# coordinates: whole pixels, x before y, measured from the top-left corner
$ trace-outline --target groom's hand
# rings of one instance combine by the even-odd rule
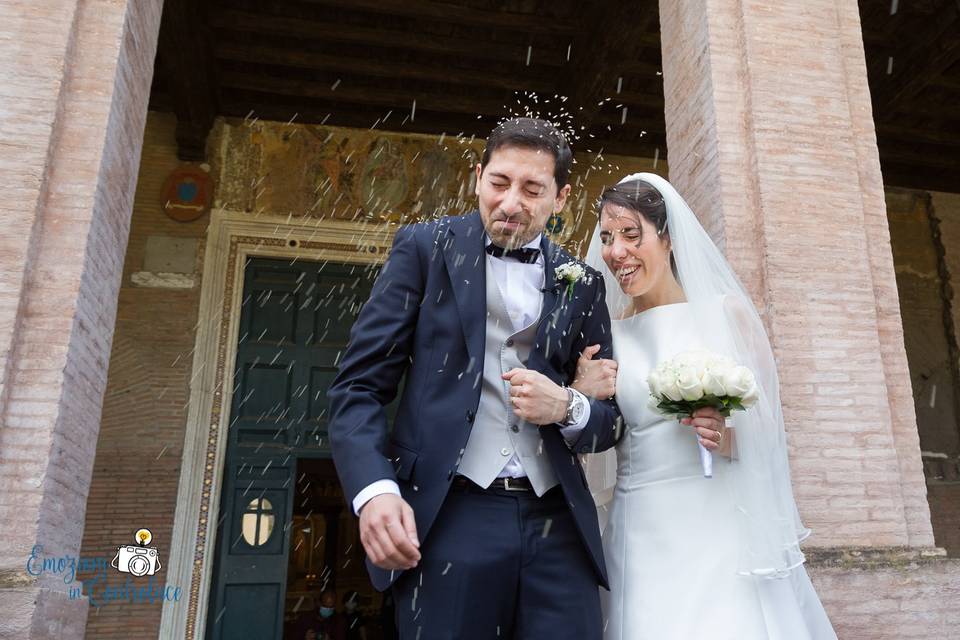
[[[369,500],[360,510],[359,519],[360,538],[368,557],[375,566],[387,570],[404,570],[414,568],[421,558],[413,510],[405,500],[395,494],[380,494]]]
[[[556,384],[542,373],[527,369],[515,368],[503,374],[502,378],[511,384],[510,394],[514,412],[519,417],[533,424],[542,425],[560,422],[565,418],[569,397],[567,390]]]

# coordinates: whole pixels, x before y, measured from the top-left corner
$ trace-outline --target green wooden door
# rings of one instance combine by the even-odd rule
[[[223,477],[207,635],[211,640],[274,639],[282,638],[290,533],[297,457],[328,456],[326,391],[336,372],[336,364],[345,348],[354,319],[368,296],[377,270],[370,267],[329,262],[319,263],[255,258],[246,265],[228,437]]]

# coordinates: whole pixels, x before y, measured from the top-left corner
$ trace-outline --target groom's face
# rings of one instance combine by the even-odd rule
[[[477,177],[476,188],[481,216],[485,230],[495,244],[507,248],[519,247],[529,242],[542,232],[550,216],[562,210],[570,190],[570,184],[559,188],[554,177],[555,159],[548,151],[515,146],[503,146],[494,151],[485,167],[479,163],[476,168]]]

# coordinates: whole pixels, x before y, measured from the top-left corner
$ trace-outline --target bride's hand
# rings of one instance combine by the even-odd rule
[[[602,400],[612,398],[615,393],[616,378],[618,365],[616,361],[609,359],[592,360],[593,356],[599,351],[601,345],[592,345],[585,348],[578,360],[574,381],[570,386],[585,395]]]
[[[705,407],[694,412],[692,418],[683,418],[680,423],[693,427],[699,438],[699,442],[708,450],[729,456],[732,438],[732,434],[726,426],[726,420],[715,407]]]

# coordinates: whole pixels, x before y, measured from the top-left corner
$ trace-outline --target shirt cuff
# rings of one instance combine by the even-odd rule
[[[591,405],[585,396],[577,390],[568,387],[573,393],[579,397],[581,402],[584,406],[584,410],[579,420],[573,424],[566,426],[560,428],[560,432],[569,446],[575,443],[581,433],[588,423],[591,413]]]
[[[354,513],[358,516],[360,511],[367,502],[376,496],[389,493],[397,496],[401,496],[399,488],[395,481],[388,479],[382,479],[372,483],[359,492],[352,502]]]

